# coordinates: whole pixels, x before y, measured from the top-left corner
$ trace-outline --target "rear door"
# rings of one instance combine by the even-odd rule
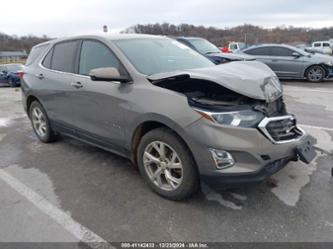
[[[64,131],[66,130],[70,132],[74,131],[73,127],[75,122],[73,105],[72,99],[70,98],[71,92],[75,90],[71,85],[73,81],[73,74],[76,68],[75,67],[77,59],[80,40],[71,40],[69,41],[61,42],[54,45],[42,62],[42,66],[38,68],[35,72],[36,81],[39,83],[37,88],[39,92],[38,96],[40,96],[42,103],[46,109],[49,117],[53,123]]]
[[[120,108],[125,104],[122,96],[129,92],[132,88],[132,84],[123,84],[113,81],[92,81],[89,76],[89,72],[93,69],[105,67],[113,67],[118,69],[121,74],[128,74],[118,59],[108,46],[100,41],[90,39],[82,41],[81,49],[79,55],[78,70],[73,79],[73,89],[70,93],[71,102],[73,110],[73,118],[75,118],[75,124],[78,134],[86,139],[91,140],[101,146],[120,152],[122,149],[122,144],[124,132],[124,124],[123,115]]]
[[[261,46],[263,47],[258,47],[250,49],[244,51],[244,53],[254,56],[256,59],[256,60],[260,61],[264,63],[270,67],[272,68],[272,61],[270,57],[271,55],[271,48],[268,46]]]

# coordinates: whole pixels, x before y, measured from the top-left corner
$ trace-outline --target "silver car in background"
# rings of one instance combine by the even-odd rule
[[[306,79],[311,82],[320,82],[325,79],[333,77],[333,57],[328,55],[307,53],[305,51],[289,45],[271,44],[265,44],[263,45],[253,46],[242,51],[243,52],[250,55],[255,56],[257,60],[262,62],[269,66],[277,75],[280,79]]]

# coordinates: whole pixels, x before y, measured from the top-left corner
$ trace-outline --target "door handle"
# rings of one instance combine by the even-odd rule
[[[74,82],[70,83],[71,85],[72,86],[78,89],[83,87],[83,84],[80,82]]]
[[[44,75],[42,73],[34,75],[39,79],[41,80],[44,79]]]

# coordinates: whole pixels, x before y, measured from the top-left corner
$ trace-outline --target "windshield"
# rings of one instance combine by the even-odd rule
[[[203,56],[186,46],[177,41],[165,38],[157,39],[151,39],[143,38],[141,39],[133,39],[115,40],[114,42],[122,51],[138,71],[144,74],[149,75],[180,70],[214,66],[212,62]]]
[[[200,53],[205,54],[215,53],[219,53],[220,51],[215,45],[204,39],[190,39],[189,41]]]
[[[21,65],[6,65],[7,70],[10,72],[14,72],[19,71],[23,69],[23,66]]]

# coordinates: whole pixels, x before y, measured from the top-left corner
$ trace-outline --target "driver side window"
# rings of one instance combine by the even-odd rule
[[[89,40],[85,40],[82,44],[80,55],[79,70],[79,74],[84,75],[89,75],[89,72],[93,69],[107,67],[113,67],[118,69],[121,74],[124,74],[120,62],[110,50],[110,49],[100,42],[96,41]]]

